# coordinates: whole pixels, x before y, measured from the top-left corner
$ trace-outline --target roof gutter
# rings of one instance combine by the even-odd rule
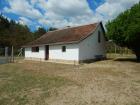
[[[56,45],[69,44],[75,44],[80,42],[78,41],[74,41],[70,42],[65,42],[55,43],[45,44],[41,44],[29,45],[25,46],[27,45],[22,46],[22,48],[32,47],[39,46],[52,45]]]

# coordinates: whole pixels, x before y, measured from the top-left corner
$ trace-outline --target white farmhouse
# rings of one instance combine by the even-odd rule
[[[45,60],[57,62],[65,62],[63,63],[72,62],[78,63],[82,62],[97,59],[101,59],[106,57],[106,50],[105,46],[106,42],[105,33],[103,26],[101,22],[98,23],[97,23],[81,26],[75,27],[71,27],[64,29],[52,31],[50,31],[45,34],[36,40],[27,44],[24,46],[23,46],[25,49],[25,59],[34,60]]]

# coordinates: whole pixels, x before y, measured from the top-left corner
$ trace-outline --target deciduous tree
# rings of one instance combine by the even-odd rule
[[[133,51],[136,55],[138,61],[140,61],[140,3],[136,4],[132,7],[133,8],[127,10],[119,15],[118,17],[111,21],[109,21],[106,25],[107,31],[107,35],[109,39],[111,39],[117,44],[124,47],[127,47]]]

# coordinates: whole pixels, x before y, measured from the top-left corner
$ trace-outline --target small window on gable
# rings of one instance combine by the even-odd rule
[[[62,46],[62,52],[66,52],[66,46]]]
[[[32,47],[32,52],[39,52],[39,47]]]
[[[101,34],[99,30],[98,32],[98,43],[102,42],[101,41]]]

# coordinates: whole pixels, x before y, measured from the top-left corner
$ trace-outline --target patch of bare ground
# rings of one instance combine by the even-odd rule
[[[107,60],[109,61],[94,62],[96,63],[87,64],[77,67],[72,67],[69,71],[69,67],[65,70],[61,70],[57,71],[57,75],[61,76],[76,82],[79,85],[62,87],[58,90],[58,92],[57,96],[53,96],[49,98],[46,102],[50,105],[139,105],[140,103],[140,65],[136,63],[128,62],[122,62]]]
[[[79,65],[78,66],[72,65],[59,64],[42,62],[25,61],[21,63],[11,64],[14,66],[18,68],[22,68],[26,71],[36,74],[36,76],[43,75],[41,74],[46,75],[50,77],[56,77],[65,78],[65,79],[73,82],[72,84],[66,85],[62,85],[58,87],[54,87],[50,88],[47,90],[42,90],[42,88],[33,88],[28,90],[25,90],[26,97],[28,97],[29,101],[27,105],[140,105],[140,64],[138,63],[133,62],[129,61],[124,61],[104,60],[106,61],[101,61],[87,64]],[[47,96],[42,94],[46,93],[48,95]],[[42,82],[43,85],[46,82]],[[34,100],[38,99],[37,102]],[[20,73],[20,69],[18,72]]]

